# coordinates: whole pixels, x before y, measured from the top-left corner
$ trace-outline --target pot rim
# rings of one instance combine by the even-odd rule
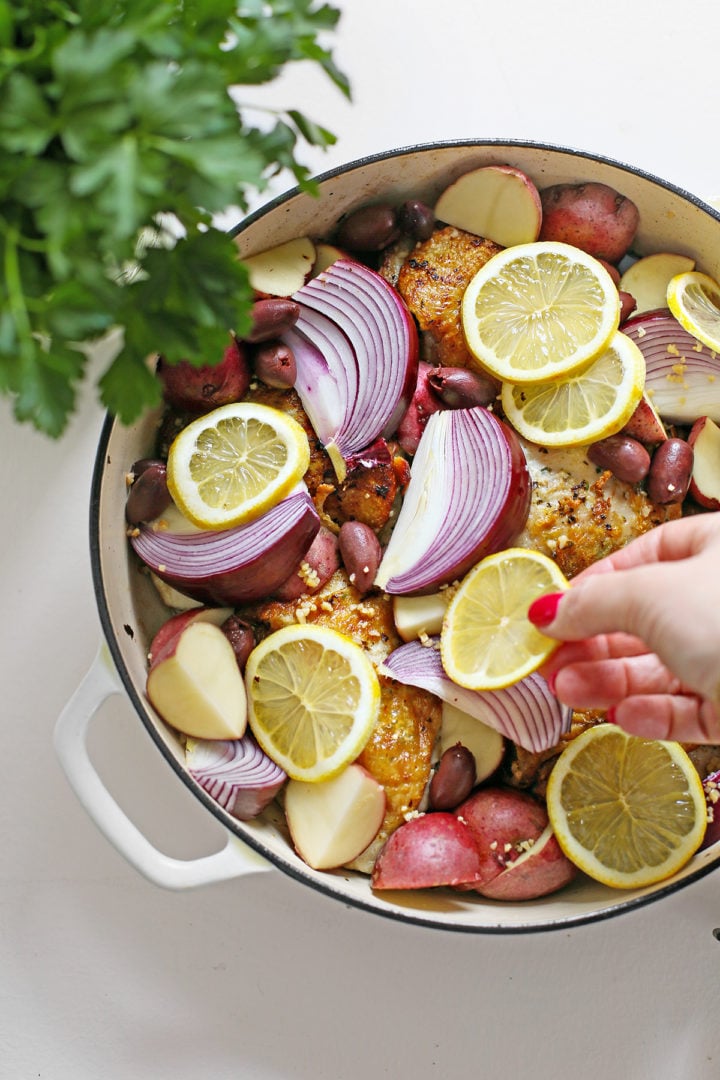
[[[147,732],[177,776],[223,826],[265,859],[293,879],[321,894],[372,914],[425,928],[471,934],[517,935],[563,930],[607,920],[658,901],[701,879],[717,868],[720,856],[713,862],[707,861],[680,878],[673,878],[645,893],[623,898],[620,891],[617,902],[597,910],[585,911],[528,923],[455,923],[425,916],[417,909],[397,909],[364,900],[336,886],[337,877],[330,873],[314,876],[272,850],[243,822],[232,817],[196,783],[173,755],[147,714],[145,701],[137,691],[119,646],[118,629],[113,625],[102,571],[100,545],[100,505],[109,442],[116,420],[108,411],[102,426],[92,475],[89,514],[89,532],[91,573],[102,630],[122,685]],[[606,156],[556,144],[532,141],[494,138],[490,139],[463,139],[422,143],[364,156],[314,176],[313,180],[319,184],[368,165],[415,153],[457,148],[504,148],[546,151],[606,165],[631,173],[680,197],[720,222],[720,214],[698,197],[673,184],[643,170]],[[229,234],[235,237],[270,212],[303,193],[297,184],[249,214]]]

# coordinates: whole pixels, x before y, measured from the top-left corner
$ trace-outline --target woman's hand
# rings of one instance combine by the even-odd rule
[[[574,578],[568,592],[542,597],[531,606],[528,617],[545,633],[564,642],[541,669],[559,699],[575,708],[608,709],[608,718],[629,732],[646,737],[691,742],[720,743],[720,513],[702,513],[655,528]]]

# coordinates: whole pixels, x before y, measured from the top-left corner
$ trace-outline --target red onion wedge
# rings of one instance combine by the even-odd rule
[[[396,524],[375,579],[375,585],[391,594],[423,594],[460,578],[481,558],[509,546],[523,529],[529,512],[531,485],[524,453],[514,432],[486,408],[477,408],[439,411],[431,415],[424,430],[411,469],[411,477]]]
[[[205,603],[227,605],[245,603],[271,594],[297,568],[320,528],[320,519],[304,484],[255,521],[224,531],[200,531],[183,534],[142,526],[129,537],[134,550],[139,557],[161,580],[181,592]]]
[[[531,752],[540,752],[555,746],[570,727],[572,710],[559,702],[551,692],[546,681],[537,673],[531,674],[512,686],[497,691],[473,691],[460,686],[449,679],[444,670],[439,649],[439,639],[435,638],[425,645],[416,640],[403,645],[393,651],[380,667],[381,672],[399,682],[424,689],[488,725],[519,746]]]
[[[661,418],[670,423],[689,424],[703,414],[720,423],[720,357],[685,330],[668,309],[658,309],[632,317],[624,323],[622,331],[637,344],[643,354],[646,364],[645,391]]]
[[[292,299],[301,305],[297,323],[282,335],[282,339],[293,351],[297,368],[296,391],[319,439],[323,442],[341,482],[344,478],[346,458],[363,450],[377,438],[393,434],[412,397],[417,377],[418,339],[414,321],[396,292],[378,273],[351,259],[339,259],[295,293]]]
[[[203,740],[189,739],[186,746],[186,763],[190,774],[219,805],[239,820],[249,820],[259,815],[266,806],[275,798],[287,779],[285,772],[262,751],[249,733],[238,740]]]

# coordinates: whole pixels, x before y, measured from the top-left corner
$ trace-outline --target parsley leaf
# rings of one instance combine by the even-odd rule
[[[0,333],[0,392],[12,398],[16,418],[56,438],[64,431],[86,370],[87,345],[112,328],[122,327],[123,347],[97,383],[102,402],[124,422],[130,422],[161,397],[150,358],[158,353],[198,364],[219,362],[230,332],[247,333],[252,294],[233,239],[212,226],[213,215],[233,206],[244,208],[279,170],[287,170],[305,190],[314,190],[308,171],[296,155],[300,144],[329,147],[335,136],[300,111],[290,108],[265,131],[247,123],[230,91],[275,79],[289,62],[316,63],[341,92],[349,95],[348,83],[325,44],[338,23],[339,11],[318,0],[129,0],[107,6],[94,0],[0,0]],[[149,246],[142,242],[168,214],[179,226],[181,240]]]

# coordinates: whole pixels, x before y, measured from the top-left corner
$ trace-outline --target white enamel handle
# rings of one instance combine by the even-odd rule
[[[228,831],[226,844],[220,852],[191,860],[171,858],[160,851],[147,839],[127,816],[105,786],[89,757],[87,739],[90,724],[101,705],[111,696],[123,692],[106,646],[103,642],[91,667],[58,718],[54,733],[55,750],[66,777],[85,810],[104,835],[132,866],[151,882],[167,889],[182,890],[223,881],[270,869],[270,864]]]

